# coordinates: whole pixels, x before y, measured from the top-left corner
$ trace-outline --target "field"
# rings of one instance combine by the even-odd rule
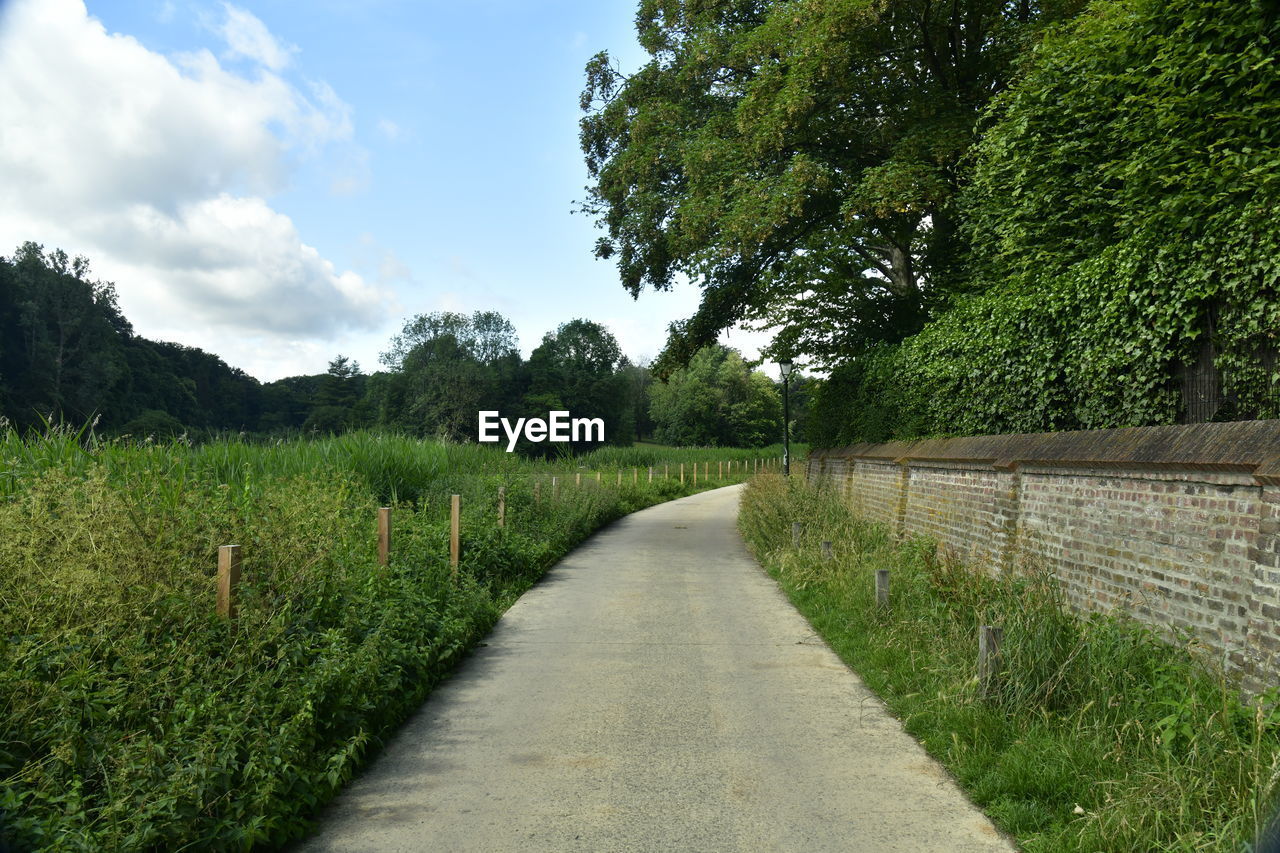
[[[898,543],[886,528],[855,519],[835,494],[769,474],[753,479],[745,494],[739,524],[754,552],[813,625],[989,815],[1029,853],[1115,851],[1276,851],[1280,838],[1252,847],[1257,828],[1271,821],[1280,782],[1280,695],[1274,690],[1251,705],[1203,663],[1187,639],[1163,637],[1123,616],[1080,618],[1065,607],[1051,575],[1033,569],[996,578],[942,554],[926,539]],[[981,686],[975,676],[979,625],[998,625],[1004,628],[1000,676]],[[876,604],[875,571],[889,571],[889,607]],[[798,549],[791,544],[794,520],[804,525]],[[832,542],[833,560],[823,560],[821,542]]]
[[[306,832],[309,820],[512,603],[560,556],[602,524],[641,507],[745,478],[758,458],[778,459],[781,450],[604,449],[580,458],[530,462],[488,447],[433,444],[371,433],[263,445],[225,439],[200,445],[100,442],[91,435],[54,431],[36,440],[0,432],[0,829],[16,850],[148,851],[272,849]],[[215,606],[217,550],[226,544],[240,544],[243,561],[236,619],[219,618]],[[461,495],[461,561],[455,574],[449,562],[449,498]],[[393,506],[392,551],[386,567],[377,561],[377,507]],[[505,489],[505,527],[497,526],[498,487]]]

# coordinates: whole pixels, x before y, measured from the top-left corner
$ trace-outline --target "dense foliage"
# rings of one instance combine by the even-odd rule
[[[1073,24],[1050,33],[1032,55],[1016,87],[998,99],[976,153],[972,181],[961,201],[973,248],[969,286],[976,291],[900,347],[884,347],[838,373],[819,441],[834,442],[926,434],[1030,431],[1175,423],[1187,414],[1176,380],[1183,366],[1210,359],[1221,379],[1219,418],[1280,417],[1277,360],[1280,325],[1280,219],[1275,216],[1280,195],[1280,23],[1259,4],[1214,0],[1115,0],[1096,3]],[[840,399],[879,410],[869,415],[841,404]]]
[[[136,427],[163,434],[174,428],[238,430],[255,421],[263,407],[263,389],[250,377],[202,350],[171,343],[157,343],[135,335],[117,306],[114,286],[90,279],[89,263],[83,258],[69,259],[60,249],[46,253],[41,246],[27,242],[10,258],[0,258],[0,416],[20,427],[36,426],[51,414],[81,423],[103,414],[113,427],[125,431]]]
[[[678,446],[756,447],[772,443],[777,438],[782,418],[782,402],[772,381],[762,373],[750,370],[737,352],[721,346],[710,346],[696,353],[687,367],[674,370],[664,383],[654,383],[649,389],[656,440]]]
[[[364,433],[263,446],[223,440],[189,448],[185,443],[103,443],[58,432],[29,441],[0,430],[0,829],[0,846],[25,851],[271,850],[304,832],[309,819],[520,593],[565,551],[601,524],[633,509],[691,492],[693,478],[678,479],[675,465],[702,462],[699,489],[741,479],[754,452],[606,448],[562,468],[475,446],[442,445]],[[233,622],[214,615],[216,547],[232,542],[244,549],[239,614]],[[448,567],[448,495],[462,494],[462,562],[455,578]],[[375,508],[394,502],[393,556],[387,568],[376,563]],[[497,487],[506,488],[506,527],[495,526]],[[652,484],[643,466],[656,466]]]
[[[1027,853],[1274,850],[1280,834],[1273,812],[1280,781],[1280,712],[1272,696],[1250,706],[1198,659],[1194,642],[1170,644],[1149,628],[1119,617],[1080,618],[1067,608],[1053,578],[1037,570],[994,577],[942,554],[928,541],[897,542],[888,529],[856,519],[837,493],[809,489],[798,479],[767,474],[754,479],[744,494],[739,524],[754,552],[818,631],[982,807]],[[975,669],[978,625],[1002,625],[1003,675],[985,698],[977,688]],[[878,608],[875,596],[875,571],[890,571],[890,609]],[[792,521],[805,520],[800,549],[792,547]],[[1273,836],[1255,847],[1248,844],[1269,820]],[[835,559],[825,561],[818,544],[831,541]]]
[[[623,285],[635,295],[646,286],[666,289],[682,273],[704,288],[697,315],[673,328],[665,368],[682,363],[734,322],[750,318],[781,328],[775,350],[827,361],[874,341],[895,340],[919,328],[931,290],[950,286],[960,254],[954,205],[961,159],[972,143],[978,115],[991,97],[1008,83],[1021,50],[1047,22],[1063,19],[1082,4],[1077,0],[1040,2],[880,0],[642,0],[636,17],[640,42],[651,58],[640,69],[625,75],[603,51],[588,63],[580,141],[593,182],[583,207],[607,229],[596,255],[617,258]]]

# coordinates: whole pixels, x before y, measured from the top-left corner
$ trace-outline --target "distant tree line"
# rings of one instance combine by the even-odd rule
[[[143,437],[230,431],[258,434],[334,433],[376,427],[417,436],[464,441],[477,439],[479,410],[497,410],[506,418],[544,416],[551,410],[569,410],[574,416],[604,418],[607,443],[626,445],[644,437],[681,445],[760,446],[778,441],[781,430],[781,398],[772,380],[752,370],[737,352],[717,345],[707,348],[688,369],[675,372],[664,382],[624,356],[615,337],[603,325],[574,318],[546,334],[527,360],[521,357],[514,325],[498,312],[422,314],[409,319],[381,356],[383,369],[368,375],[349,357],[337,355],[323,374],[288,377],[265,384],[201,349],[138,337],[119,309],[114,284],[91,280],[88,260],[26,242],[9,258],[0,258],[0,415],[18,430],[39,429],[47,419],[78,424],[96,420],[101,433]],[[803,429],[806,395],[802,381],[793,397],[794,428]],[[525,452],[550,452],[555,445],[523,446]],[[588,450],[597,442],[582,442],[572,450]]]

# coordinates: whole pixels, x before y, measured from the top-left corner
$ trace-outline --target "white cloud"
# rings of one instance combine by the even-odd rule
[[[332,143],[350,150],[351,110],[325,83],[311,83],[305,93],[276,73],[294,49],[279,45],[258,19],[228,4],[225,34],[231,51],[262,64],[251,80],[226,69],[209,50],[166,58],[128,36],[108,33],[79,0],[17,0],[7,6],[0,34],[0,253],[28,239],[89,256],[98,275],[117,282],[124,311],[142,334],[194,343],[212,337],[225,342],[214,350],[237,366],[239,350],[265,351],[271,341],[295,354],[342,331],[380,328],[391,294],[353,272],[341,272],[304,241],[290,218],[269,206],[265,198],[284,184],[290,151],[312,152]],[[355,183],[367,169],[356,148],[351,172]]]
[[[252,14],[229,3],[222,3],[226,17],[219,30],[227,44],[227,56],[231,58],[242,57],[260,64],[273,71],[279,71],[289,64],[292,54],[297,52],[297,47],[281,43],[268,30],[261,20]]]
[[[399,141],[403,133],[401,127],[395,122],[386,118],[380,118],[377,123],[377,130],[389,141],[393,143]]]

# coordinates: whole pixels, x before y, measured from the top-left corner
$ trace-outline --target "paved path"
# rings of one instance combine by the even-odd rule
[[[734,527],[739,488],[729,487],[651,508],[615,523],[576,549],[506,613],[484,646],[434,692],[372,767],[337,800],[304,851],[379,851],[958,851],[1009,851],[1013,849],[819,638],[747,553]]]

